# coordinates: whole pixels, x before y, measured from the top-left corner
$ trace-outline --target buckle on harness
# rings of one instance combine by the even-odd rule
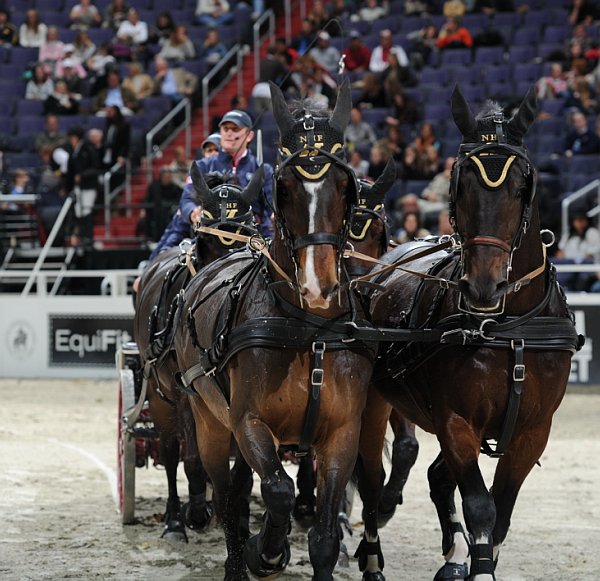
[[[324,374],[324,370],[320,368],[316,368],[312,370],[311,379],[311,384],[314,386],[318,385],[319,386],[323,385]]]
[[[525,377],[525,365],[523,364],[515,364],[513,368],[513,381],[518,381],[520,382],[524,381]]]

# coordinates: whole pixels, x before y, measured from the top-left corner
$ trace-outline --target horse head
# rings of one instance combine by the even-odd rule
[[[350,86],[346,81],[341,87],[333,113],[312,107],[308,102],[301,102],[290,111],[279,88],[271,83],[273,111],[280,135],[279,160],[275,175],[274,201],[277,235],[274,241],[274,253],[286,259],[290,270],[294,270],[300,295],[310,308],[327,309],[339,286],[341,259],[348,235],[348,226],[353,208],[357,200],[357,185],[354,173],[344,160],[344,131],[350,120],[351,102]]]
[[[252,179],[244,189],[231,180],[231,176],[217,172],[213,172],[203,176],[195,162],[191,165],[190,174],[195,191],[197,201],[202,208],[202,217],[199,225],[226,232],[240,234],[244,233],[251,234],[255,233],[254,216],[250,202],[257,198],[263,185],[264,173],[262,166],[256,171]],[[212,252],[215,256],[220,256],[229,249],[238,247],[242,244],[226,236],[204,234],[201,227],[197,232],[197,237],[202,239],[201,244],[196,244],[197,252],[202,253]],[[211,261],[207,259],[204,263]]]
[[[452,111],[455,122],[463,136],[458,157],[452,172],[450,198],[450,218],[462,244],[462,276],[459,282],[459,289],[468,310],[482,314],[497,314],[509,287],[508,280],[512,265],[513,256],[530,224],[535,190],[535,172],[523,144],[523,137],[534,120],[536,109],[536,93],[531,89],[512,117],[505,120],[502,109],[497,103],[488,102],[477,116],[473,115],[458,85],[452,94]]]
[[[351,247],[362,254],[377,258],[387,251],[389,237],[388,226],[385,211],[385,196],[393,184],[396,178],[396,168],[394,160],[389,160],[384,170],[375,183],[362,179],[358,180],[359,189],[358,194],[358,201],[351,222],[348,242]],[[359,276],[364,274],[371,268],[372,264],[361,260],[351,258],[347,264],[348,272],[353,276]]]

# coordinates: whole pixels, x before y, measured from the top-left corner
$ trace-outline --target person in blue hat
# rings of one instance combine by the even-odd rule
[[[220,150],[215,154],[195,161],[203,175],[213,172],[226,173],[232,175],[232,181],[245,188],[260,165],[256,157],[248,147],[254,137],[252,118],[245,111],[234,109],[225,114],[219,123]],[[177,245],[185,238],[190,236],[190,227],[201,219],[201,208],[195,199],[194,188],[189,175],[181,197],[179,208],[151,254],[150,260],[162,251]],[[273,170],[270,164],[265,164],[265,176],[263,189],[264,193],[251,203],[261,234],[266,237],[272,237],[272,180]],[[212,139],[210,135],[202,144],[201,148]]]

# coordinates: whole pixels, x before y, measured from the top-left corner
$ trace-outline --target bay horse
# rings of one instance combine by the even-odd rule
[[[523,137],[535,118],[536,96],[532,89],[508,121],[499,105],[489,102],[475,118],[458,86],[452,94],[452,115],[463,137],[451,179],[450,213],[457,243],[455,248],[418,242],[400,246],[383,257],[390,267],[377,267],[380,275],[373,280],[381,287],[372,295],[371,310],[373,325],[416,334],[383,349],[373,375],[373,386],[405,416],[439,439],[441,453],[428,470],[431,497],[437,511],[442,531],[442,547],[446,562],[435,575],[436,580],[463,579],[493,581],[501,544],[505,541],[518,492],[547,445],[553,416],[565,395],[572,355],[582,344],[551,264],[546,257],[546,246],[553,242],[540,228],[535,187],[535,170],[523,145]],[[491,489],[487,487],[477,463],[482,452],[498,459]],[[461,493],[467,538],[454,503],[455,488]],[[377,532],[366,528],[365,540],[375,542]],[[370,488],[366,491],[376,498],[365,510],[370,510],[379,495]],[[414,260],[401,268],[394,268],[408,257]],[[363,431],[373,427],[363,421]]]
[[[149,411],[159,436],[159,461],[165,466],[168,483],[168,494],[163,537],[172,542],[187,541],[186,527],[199,531],[207,527],[212,515],[212,507],[206,500],[206,476],[198,455],[192,417],[187,398],[176,389],[175,376],[178,370],[172,344],[176,324],[176,313],[180,294],[198,270],[240,245],[224,235],[218,236],[197,232],[194,249],[187,243],[187,253],[177,247],[164,251],[154,258],[142,275],[136,301],[134,332],[146,378]],[[190,172],[198,203],[202,208],[201,225],[219,232],[256,233],[250,202],[257,196],[262,186],[263,172],[259,170],[244,190],[233,183],[228,183],[229,176],[221,174],[208,174],[205,179],[199,171],[197,164],[193,162]],[[177,488],[177,471],[182,451],[189,490],[189,502],[181,506]]]
[[[194,278],[186,289],[185,321],[175,339],[182,384],[197,392],[190,400],[195,420],[200,456],[213,484],[215,509],[223,525],[227,547],[225,579],[247,579],[246,565],[255,577],[272,578],[285,570],[290,558],[288,535],[294,502],[294,483],[284,469],[277,450],[288,446],[305,455],[313,446],[318,463],[316,519],[309,533],[309,553],[316,580],[331,580],[339,549],[337,514],[340,501],[356,461],[361,419],[373,364],[374,345],[350,339],[345,330],[348,323],[361,326],[366,313],[352,289],[342,263],[353,208],[357,199],[356,177],[343,157],[343,135],[350,118],[351,94],[348,82],[342,84],[333,113],[315,109],[303,102],[290,112],[280,89],[271,83],[273,111],[280,135],[279,158],[275,173],[274,204],[275,238],[265,247],[258,238],[249,243],[252,250],[239,252],[206,267],[203,278]],[[250,468],[258,474],[266,510],[260,532],[246,539],[239,535],[240,490]],[[230,471],[229,456],[232,434],[248,466]]]

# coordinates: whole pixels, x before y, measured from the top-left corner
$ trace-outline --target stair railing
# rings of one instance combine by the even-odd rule
[[[123,167],[119,162],[115,163],[109,170],[104,173],[102,180],[104,199],[104,214],[105,234],[106,238],[110,238],[111,234],[111,202],[121,191],[125,190],[125,201],[126,215],[131,218],[132,212],[131,203],[132,203],[131,180],[131,164],[128,158],[125,161],[125,178],[124,182],[118,185],[112,190],[110,189],[111,179],[121,171]]]
[[[264,23],[268,21],[268,27],[264,35],[268,35],[270,44],[273,44],[275,39],[275,26],[276,26],[274,10],[269,9],[260,17],[256,20],[253,26],[253,46],[254,68],[254,79],[255,83],[258,82],[260,71],[260,50],[262,42],[261,29]]]
[[[21,293],[22,296],[27,296],[40,272],[56,238],[61,229],[63,224],[74,201],[73,196],[68,196],[65,201],[57,217],[45,243],[30,273],[27,281]]]
[[[162,157],[162,152],[178,135],[181,130],[185,128],[185,156],[189,160],[191,149],[191,121],[192,111],[191,104],[188,98],[183,98],[177,105],[151,129],[146,135],[146,163],[147,185],[149,186],[152,181],[153,175],[154,163],[155,159]],[[184,112],[184,120],[176,127],[170,133],[160,145],[153,143],[154,137],[182,111]]]
[[[299,16],[301,22],[306,16],[306,0],[284,0],[284,22],[286,43],[289,45],[292,39],[292,21],[295,9],[294,4],[298,4]]]
[[[202,79],[202,91],[203,131],[208,136],[210,126],[209,119],[209,107],[210,101],[215,93],[219,90],[237,73],[237,90],[239,94],[243,93],[243,80],[242,75],[243,55],[241,44],[234,44],[229,50],[220,60]],[[210,83],[235,57],[236,65],[231,67],[229,71],[216,85],[211,88]]]

